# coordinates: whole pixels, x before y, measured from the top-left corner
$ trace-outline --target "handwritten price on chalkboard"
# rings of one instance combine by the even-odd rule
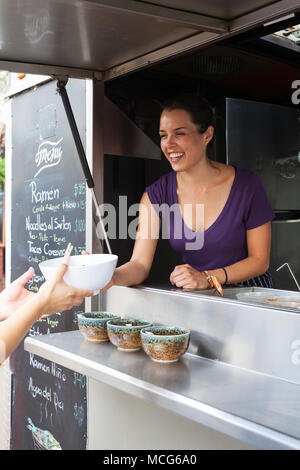
[[[75,255],[79,255],[87,248],[84,246],[74,246],[73,254]]]
[[[74,195],[75,197],[80,196],[85,194],[86,189],[85,182],[81,183],[78,183],[74,184]]]
[[[74,385],[76,385],[78,384],[81,389],[84,389],[86,385],[86,376],[76,372],[73,372],[74,376],[74,380],[73,381]]]
[[[74,228],[75,233],[78,232],[85,232],[86,227],[86,223],[85,219],[77,219],[76,217],[75,222],[75,230]]]

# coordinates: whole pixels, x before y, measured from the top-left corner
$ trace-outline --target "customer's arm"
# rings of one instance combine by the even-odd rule
[[[27,301],[35,296],[35,293],[31,292],[24,287],[27,282],[31,279],[34,273],[34,270],[31,266],[27,271],[14,281],[6,288],[0,293],[0,321],[7,319],[11,314],[15,313],[18,308],[26,303]]]
[[[24,305],[19,307],[16,311],[5,320],[0,323],[0,363],[6,359],[17,346],[26,334],[29,329],[40,317],[67,310],[71,308],[75,305],[80,305],[84,297],[88,297],[93,295],[92,291],[80,289],[76,289],[68,285],[63,281],[63,277],[69,266],[62,264],[53,278],[42,285],[37,294],[35,294],[28,299],[26,298]]]

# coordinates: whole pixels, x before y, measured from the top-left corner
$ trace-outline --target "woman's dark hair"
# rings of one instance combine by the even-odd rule
[[[215,122],[214,112],[209,102],[205,98],[198,95],[188,94],[169,99],[163,102],[161,112],[166,111],[171,111],[179,109],[187,111],[191,115],[191,120],[198,128],[200,134],[205,132],[209,126],[213,126],[215,131]],[[214,136],[209,143],[207,147],[207,153],[210,158],[213,158],[214,151],[213,150],[214,146],[213,142],[215,138],[215,133],[214,131]]]

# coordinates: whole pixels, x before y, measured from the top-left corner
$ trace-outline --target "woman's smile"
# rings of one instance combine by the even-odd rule
[[[197,125],[192,122],[190,115],[187,111],[178,109],[179,110],[164,111],[161,116],[159,133],[161,140],[161,148],[163,152],[175,171],[187,171],[200,161],[205,157],[206,144],[204,142],[203,135],[199,133]]]
[[[171,161],[171,163],[177,163],[181,160],[184,155],[184,152],[169,152],[169,154],[168,154]]]

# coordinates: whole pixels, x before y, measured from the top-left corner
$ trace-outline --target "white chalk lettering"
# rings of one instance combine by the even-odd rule
[[[52,400],[51,393],[51,389],[52,388],[48,389],[48,386],[45,386],[44,390],[36,385],[34,385],[32,377],[31,378],[30,376],[29,381],[28,389],[33,398],[35,398],[38,396],[41,398],[43,398],[51,402]]]
[[[64,409],[64,405],[62,401],[60,401],[56,392],[53,393],[54,404],[56,412],[58,411],[58,409],[63,411]]]
[[[35,357],[34,354],[30,353],[30,366],[36,369],[38,369],[45,373],[50,373],[50,367],[42,362],[38,361]]]
[[[60,138],[57,142],[45,141],[40,144],[37,152],[35,156],[35,162],[38,170],[34,176],[35,178],[40,173],[47,168],[58,165],[60,163],[62,156],[62,147],[58,145],[62,142],[63,138]]]
[[[35,181],[30,182],[31,192],[31,201],[36,204],[38,203],[42,203],[46,201],[51,201],[55,199],[59,199],[59,190],[58,188],[54,189],[37,191],[37,185]]]

